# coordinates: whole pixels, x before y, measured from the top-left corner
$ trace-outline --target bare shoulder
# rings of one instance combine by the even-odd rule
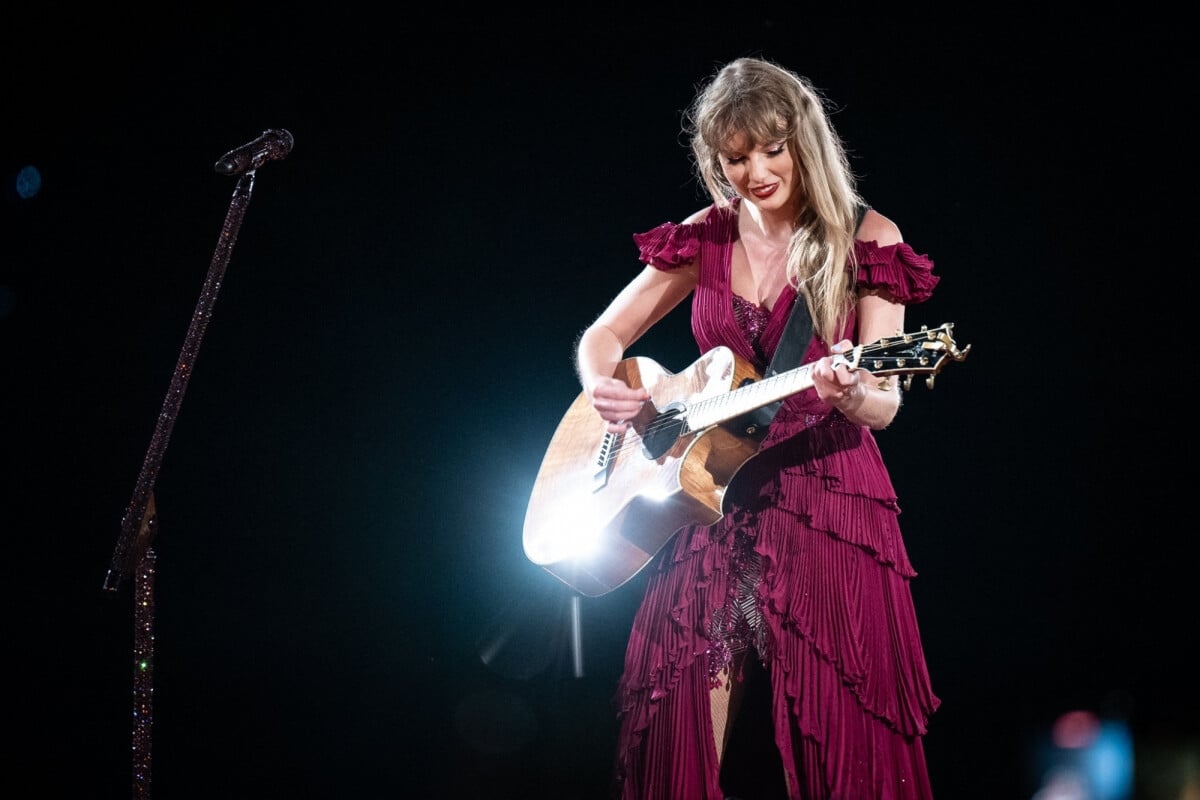
[[[874,241],[880,246],[894,245],[903,241],[899,228],[892,220],[872,208],[866,212],[856,238],[862,241]]]
[[[705,220],[713,207],[714,206],[709,205],[693,213],[684,219],[682,224],[696,224]]]

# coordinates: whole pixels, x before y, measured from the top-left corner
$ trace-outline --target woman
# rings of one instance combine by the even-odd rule
[[[931,796],[921,737],[939,702],[930,685],[908,582],[915,576],[899,532],[897,499],[872,432],[890,424],[900,408],[900,387],[861,368],[836,367],[832,355],[904,330],[905,305],[927,300],[936,284],[932,261],[909,248],[893,221],[861,203],[842,143],[827,118],[823,99],[806,79],[764,59],[742,58],[727,64],[700,90],[686,116],[697,171],[713,202],[679,223],[668,222],[634,238],[645,267],[580,336],[576,356],[580,382],[610,433],[624,432],[650,395],[611,376],[628,349],[679,303],[692,296],[692,329],[701,353],[723,344],[762,371],[769,363],[795,302],[808,304],[814,332],[802,362],[814,362],[811,387],[785,399],[754,456],[738,471],[727,490],[719,523],[681,529],[648,566],[646,593],[635,615],[617,695],[620,724],[614,791],[621,798],[723,798],[762,782],[763,768],[743,769],[740,779],[723,761],[746,732],[732,727],[757,684],[769,703],[768,751],[781,795],[791,798],[927,798]]]

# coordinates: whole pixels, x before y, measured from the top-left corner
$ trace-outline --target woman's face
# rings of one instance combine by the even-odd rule
[[[789,211],[796,199],[796,171],[794,161],[783,140],[752,146],[748,137],[741,132],[730,137],[720,154],[721,165],[727,180],[739,195],[765,212]]]

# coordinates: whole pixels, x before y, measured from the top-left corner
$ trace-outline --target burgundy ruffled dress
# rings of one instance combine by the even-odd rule
[[[932,693],[909,586],[916,574],[902,542],[897,498],[873,434],[821,402],[811,387],[785,400],[755,456],[738,471],[726,492],[724,518],[714,525],[688,527],[678,532],[649,565],[645,595],[635,615],[616,698],[620,723],[614,791],[620,798],[644,800],[720,800],[723,796],[710,712],[710,691],[735,653],[753,646],[770,676],[774,736],[794,798],[852,800],[927,800],[931,795],[921,737],[940,700]],[[699,276],[693,298],[692,329],[701,354],[723,344],[764,372],[798,295],[788,286],[770,312],[731,293],[731,253],[737,235],[737,198],[731,208],[715,207],[697,224],[665,223],[633,238],[644,262],[666,271],[699,258]],[[904,243],[883,247],[860,241],[855,245],[859,285],[883,287],[906,305],[926,300],[937,283],[932,261]],[[827,345],[815,336],[803,360],[808,363],[828,354]],[[856,341],[854,318],[847,322],[846,337]]]

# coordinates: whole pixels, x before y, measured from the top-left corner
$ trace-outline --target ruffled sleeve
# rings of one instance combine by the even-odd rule
[[[879,246],[873,241],[856,241],[855,247],[858,264],[858,284],[863,287],[886,289],[899,303],[912,304],[923,302],[930,297],[940,278],[933,274],[934,263],[928,256],[915,253],[909,244],[903,242],[893,245]]]
[[[701,226],[696,224],[687,224],[666,222],[646,232],[633,235],[634,244],[638,247],[641,261],[661,270],[669,270],[676,269],[694,260],[700,250],[701,234]]]

